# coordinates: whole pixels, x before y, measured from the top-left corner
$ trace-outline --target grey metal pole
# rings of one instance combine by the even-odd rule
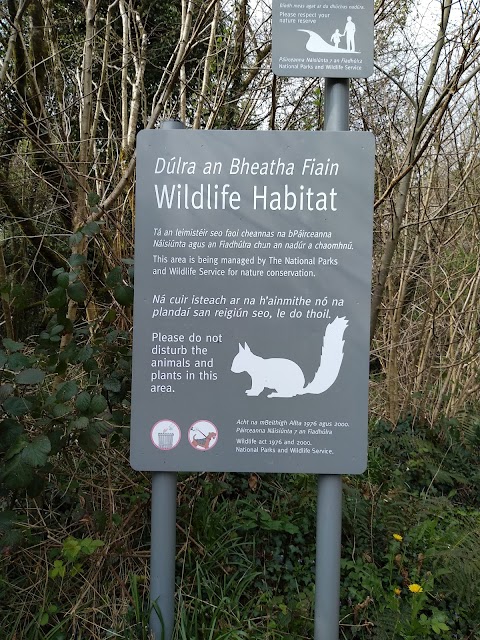
[[[324,126],[324,131],[347,131],[349,128],[349,79],[325,78],[325,102],[324,117],[325,121]]]
[[[175,617],[175,570],[176,548],[176,516],[177,476],[176,472],[153,472],[152,477],[151,512],[151,547],[150,570],[150,630],[156,640],[172,640]],[[161,129],[184,129],[185,125],[179,120],[167,120],[161,123]]]
[[[316,576],[314,640],[339,640],[340,586],[341,535],[342,531],[342,479],[340,475],[324,475],[318,477],[316,546]],[[325,79],[325,105],[324,116],[325,120],[324,131],[346,131],[349,127],[349,79]]]
[[[177,474],[173,472],[154,472],[152,476],[151,540],[150,579],[150,603],[151,607],[150,620],[150,630],[156,640],[171,640],[173,632],[175,616],[175,569],[176,547],[176,514]]]
[[[318,477],[317,510],[316,555],[315,621],[314,632],[314,640],[339,640],[340,574],[341,539],[342,521],[342,479],[340,475],[326,475]]]

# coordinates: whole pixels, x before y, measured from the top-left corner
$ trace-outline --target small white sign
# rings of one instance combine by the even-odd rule
[[[367,0],[363,3],[297,2],[274,2],[272,9],[272,67],[275,74],[281,76],[357,78],[369,77],[373,72],[373,0]]]

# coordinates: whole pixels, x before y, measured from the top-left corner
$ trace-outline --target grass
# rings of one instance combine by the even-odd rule
[[[113,448],[106,439],[97,454],[77,459],[61,459],[41,500],[18,498],[6,506],[17,514],[24,544],[4,548],[0,568],[0,611],[4,640],[149,640],[149,476],[130,471],[123,445]],[[480,610],[471,586],[479,583],[480,565],[476,551],[480,525],[478,494],[470,484],[475,477],[468,454],[450,446],[448,459],[424,434],[400,427],[394,432],[378,429],[372,434],[371,467],[363,477],[345,478],[341,631],[343,640],[400,640],[403,620],[400,609],[393,625],[387,599],[393,577],[403,591],[402,605],[407,603],[408,580],[436,579],[426,601],[425,616],[443,614],[451,631],[447,637],[462,640],[480,640]],[[316,477],[302,475],[204,474],[180,475],[178,486],[177,546],[177,613],[173,640],[300,640],[313,638]],[[389,551],[394,532],[403,534],[401,561]]]

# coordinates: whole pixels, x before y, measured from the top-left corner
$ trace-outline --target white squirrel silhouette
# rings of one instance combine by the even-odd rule
[[[292,397],[307,394],[321,394],[333,385],[338,376],[343,359],[343,349],[344,345],[343,334],[348,325],[348,320],[344,317],[337,317],[327,325],[324,335],[319,367],[312,381],[305,387],[305,378],[301,369],[295,362],[282,358],[271,358],[265,359],[254,354],[245,342],[244,348],[239,343],[239,352],[232,361],[231,371],[235,373],[247,372],[251,377],[252,381],[251,388],[246,390],[246,394],[250,396],[259,396],[265,388],[274,389],[267,397]]]

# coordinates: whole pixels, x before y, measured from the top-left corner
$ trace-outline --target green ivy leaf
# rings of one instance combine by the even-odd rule
[[[34,474],[33,468],[24,462],[20,455],[16,455],[13,459],[8,462],[1,474],[0,478],[8,489],[14,490],[26,488],[29,485],[33,478]]]
[[[116,378],[110,377],[104,379],[103,386],[105,390],[117,393],[121,390],[121,381]]]
[[[127,416],[127,412],[123,410],[118,410],[118,409],[112,411],[112,415],[111,419],[116,425],[120,425],[120,426],[129,424],[129,420]]]
[[[122,269],[119,265],[113,269],[113,270],[109,272],[106,278],[106,287],[112,288],[122,283]]]
[[[14,391],[14,389],[13,385],[6,383],[8,384],[1,384],[0,387],[0,404],[2,404],[6,398],[12,395]]]
[[[62,418],[68,414],[70,413],[71,409],[67,404],[59,403],[53,404],[52,415],[55,418]]]
[[[8,358],[7,367],[13,371],[18,371],[28,366],[31,362],[30,358],[21,353],[16,352],[11,354]]]
[[[65,348],[61,350],[58,356],[59,361],[68,362],[74,359],[77,355],[78,349],[74,341],[71,341]]]
[[[104,318],[104,322],[106,322],[110,323],[114,322],[117,316],[116,310],[113,308],[111,308],[107,313]]]
[[[82,254],[73,253],[70,257],[68,261],[71,266],[73,267],[77,267],[81,266],[86,263],[86,257]]]
[[[26,436],[22,434],[22,435],[15,440],[9,448],[5,455],[5,460],[12,460],[27,446],[29,442]]]
[[[67,291],[68,296],[73,300],[78,303],[82,303],[86,300],[88,293],[86,288],[84,284],[80,281],[76,281],[68,286]]]
[[[93,415],[97,415],[107,410],[108,406],[106,399],[103,395],[94,395],[91,401],[90,408],[90,413]]]
[[[8,397],[3,404],[4,411],[7,415],[15,417],[19,417],[25,415],[30,411],[32,407],[32,403],[28,400],[24,398],[16,397]]]
[[[86,362],[93,354],[93,349],[90,345],[86,345],[79,350],[76,356],[76,361],[80,363]]]
[[[45,434],[37,437],[22,450],[21,454],[23,462],[24,462],[30,466],[35,468],[44,466],[47,461],[51,448],[51,444],[49,439]]]
[[[28,368],[30,369],[25,369],[19,373],[17,375],[15,379],[17,384],[22,385],[34,385],[42,383],[45,377],[45,372],[39,369],[35,368]]]
[[[90,358],[83,363],[83,367],[86,372],[90,373],[97,370],[98,369],[98,365],[95,359],[91,358]]]
[[[0,450],[6,451],[10,449],[23,433],[24,430],[21,424],[16,420],[8,418],[0,422]]]
[[[57,285],[62,288],[66,289],[70,283],[70,278],[68,273],[64,272],[61,272],[57,277]]]
[[[66,402],[74,397],[78,390],[78,385],[73,381],[67,381],[59,385],[56,393],[56,397],[59,402]]]
[[[121,336],[119,331],[115,329],[114,329],[108,333],[106,337],[107,342],[108,344],[112,344],[116,342]]]
[[[0,350],[0,368],[3,368],[7,362],[7,357],[6,353],[2,350]]]
[[[15,341],[9,338],[4,338],[3,341],[3,345],[8,351],[12,352],[16,352],[21,350],[25,347],[24,343],[18,342]]]
[[[56,309],[60,308],[66,304],[66,292],[64,288],[60,287],[56,287],[48,294],[46,300],[49,307]]]
[[[76,409],[82,413],[87,413],[90,406],[91,398],[90,394],[86,391],[83,391],[77,396],[76,401]]]
[[[76,246],[77,245],[81,242],[83,238],[84,233],[83,235],[82,231],[78,231],[76,232],[71,234],[69,238],[69,243],[70,247]]]
[[[74,420],[70,423],[69,428],[74,431],[82,431],[88,428],[89,424],[89,420],[88,417],[84,416],[80,416],[80,417]]]
[[[82,229],[83,234],[90,237],[97,234],[100,230],[100,226],[97,222],[93,221],[87,223]]]
[[[62,333],[64,329],[64,325],[60,324],[56,325],[51,329],[50,334],[52,336],[54,336]]]
[[[132,287],[122,284],[118,284],[114,289],[113,294],[116,301],[123,306],[130,306],[133,304],[133,300],[134,292]]]
[[[95,207],[100,201],[100,197],[97,193],[92,191],[93,192],[89,192],[87,196],[87,200],[89,207]]]
[[[93,453],[97,450],[99,446],[101,441],[101,437],[97,430],[90,424],[86,430],[79,434],[78,439],[79,444],[83,450],[89,453]]]
[[[104,436],[107,435],[112,432],[112,427],[106,421],[102,420],[95,419],[91,424],[99,434],[100,436]]]

